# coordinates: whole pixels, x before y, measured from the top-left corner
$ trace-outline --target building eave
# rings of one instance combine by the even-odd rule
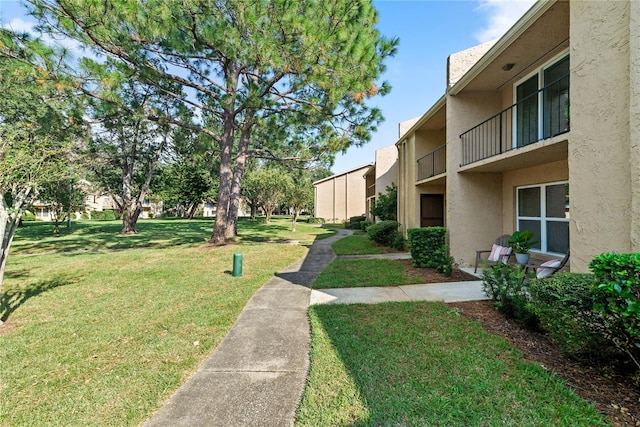
[[[533,5],[476,63],[453,85],[448,89],[447,93],[451,95],[457,95],[490,64],[512,44],[517,39],[537,20],[554,5],[555,1],[545,0],[540,0]]]

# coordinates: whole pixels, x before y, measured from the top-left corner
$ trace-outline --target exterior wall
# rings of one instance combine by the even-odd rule
[[[314,183],[315,190],[314,203],[314,215],[319,218],[323,218],[329,222],[341,222],[351,217],[365,214],[366,210],[366,182],[364,175],[370,167],[369,165],[336,175]]]
[[[415,181],[416,183],[416,161],[414,148],[415,146],[415,135],[410,135],[397,145],[398,149],[398,165],[399,169],[398,178],[398,221],[400,224],[400,228],[406,235],[406,230],[412,226],[416,221],[415,213],[417,206]]]
[[[385,193],[388,186],[397,185],[398,183],[398,151],[395,145],[392,145],[376,150],[375,165],[375,193]]]
[[[630,99],[630,164],[631,168],[630,175],[632,180],[631,185],[631,223],[630,227],[631,231],[631,252],[640,252],[640,2],[629,2],[629,19],[630,77],[629,81],[630,87],[629,93]]]
[[[493,40],[450,55],[447,61],[447,79],[449,87],[456,83],[491,47],[495,44],[497,40]]]
[[[489,247],[496,238],[505,233],[503,226],[502,177],[500,173],[457,173],[462,159],[462,148],[459,135],[485,119],[487,111],[499,111],[502,100],[500,94],[481,92],[447,97],[447,162],[448,166],[446,196],[446,221],[449,232],[449,242],[451,253],[456,262],[470,264],[475,258],[475,251]]]
[[[399,134],[399,138],[401,138],[413,125],[419,121],[421,117],[416,117],[411,119],[410,119],[403,122],[399,123],[398,128]]]
[[[616,1],[612,2],[571,2],[570,19],[571,56],[571,142],[568,153],[570,184],[570,203],[571,221],[570,228],[572,271],[587,271],[589,262],[599,253],[607,251],[628,252],[632,250],[631,239],[631,218],[639,216],[640,212],[632,210],[631,199],[630,137],[630,76],[630,11],[635,14],[633,18],[638,22],[638,7],[631,2]],[[636,86],[638,69],[633,70]],[[632,45],[637,49],[637,38]],[[637,85],[633,90],[637,98]],[[634,119],[636,126],[638,122],[637,115]],[[637,171],[637,164],[631,166]],[[637,229],[634,233],[637,242]],[[636,61],[638,53],[634,52]]]

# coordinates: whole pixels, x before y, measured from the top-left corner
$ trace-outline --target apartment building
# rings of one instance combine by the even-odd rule
[[[538,1],[501,39],[450,55],[447,65],[447,88],[445,93],[423,116],[406,124],[407,128],[395,144],[398,150],[399,221],[404,229],[432,225],[442,225],[448,228],[451,254],[458,263],[473,264],[476,249],[488,249],[497,236],[525,229],[532,230],[538,243],[533,251],[538,258],[559,257],[571,249],[570,271],[586,272],[590,261],[598,254],[607,251],[640,252],[640,1]]]

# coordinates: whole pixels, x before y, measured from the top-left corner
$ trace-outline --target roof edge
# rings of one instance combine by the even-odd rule
[[[395,144],[397,146],[400,142],[404,140],[407,135],[414,133],[419,128],[427,121],[436,113],[442,108],[446,105],[446,94],[444,94],[423,114],[417,122],[406,131],[403,135],[399,137]]]
[[[343,172],[336,174],[330,176],[317,181],[313,182],[313,186],[314,185],[333,179],[340,176],[349,174],[364,168],[369,168],[374,166],[374,164],[372,163],[369,163],[353,168]]]
[[[493,45],[457,82],[448,89],[447,93],[455,96],[481,72],[492,62],[526,30],[534,22],[543,14],[553,6],[557,1],[539,0]]]

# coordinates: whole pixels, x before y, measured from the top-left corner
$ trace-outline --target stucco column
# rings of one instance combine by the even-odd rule
[[[631,209],[631,252],[640,252],[640,2],[633,1],[629,5],[630,9],[629,13],[630,19],[629,29],[630,29],[629,41],[630,51],[630,125],[630,157],[632,196]]]
[[[632,221],[637,226],[637,211],[632,210],[632,198],[638,204],[637,182],[633,185],[636,194],[632,197],[630,158],[630,146],[634,153],[631,157],[637,156],[637,145],[633,148],[630,129],[630,92],[637,91],[637,73],[634,77],[635,88],[630,89],[630,11],[639,7],[628,1],[571,1],[570,16],[570,62],[571,131],[568,152],[570,191],[570,210],[571,270],[575,272],[587,272],[590,261],[600,253],[608,251],[627,252],[631,250]],[[635,38],[632,45],[637,47],[638,30],[634,27]],[[632,120],[637,125],[637,117]]]

